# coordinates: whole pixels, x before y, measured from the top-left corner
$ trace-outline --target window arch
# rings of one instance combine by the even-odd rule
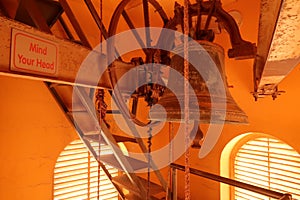
[[[294,199],[300,199],[300,154],[293,149],[293,148],[281,141],[272,137],[262,135],[254,137],[250,134],[238,141],[233,149],[231,157],[231,178],[254,185],[283,193],[292,193]],[[254,200],[259,199],[267,200],[271,199],[265,196],[236,187],[231,191],[231,199],[249,199]]]
[[[54,200],[83,199],[97,199],[98,193],[98,162],[94,158],[89,152],[81,140],[75,140],[68,145],[61,153],[57,160],[54,171]],[[101,200],[105,200],[107,199],[114,200],[118,200],[118,194],[116,190],[102,169],[100,169],[99,195]],[[110,166],[106,166],[108,170],[112,176],[118,176],[118,170]],[[101,145],[101,154],[105,154],[111,151],[106,145]]]

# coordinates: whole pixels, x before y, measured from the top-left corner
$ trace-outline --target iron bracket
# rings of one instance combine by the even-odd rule
[[[257,89],[256,92],[252,92],[253,96],[256,102],[259,99],[257,98],[261,98],[265,96],[272,96],[273,101],[274,100],[279,96],[277,95],[281,95],[281,94],[286,92],[284,91],[282,91],[278,90],[278,86],[273,84],[269,84],[265,85],[261,88]]]
[[[217,18],[217,22],[221,24],[225,28],[229,35],[232,48],[228,50],[228,58],[243,59],[255,58],[257,50],[256,44],[242,39],[238,26],[236,22],[233,17],[224,10],[220,1],[204,1],[200,3],[201,15],[211,15]],[[168,28],[174,29],[175,25],[181,23],[182,19],[183,7],[176,3],[175,2],[174,16],[167,25],[167,29]],[[199,11],[199,5],[200,4],[196,3],[189,6],[189,13],[191,17],[198,15]],[[213,12],[211,12],[211,7],[214,7]],[[172,26],[173,27],[168,27],[168,24]]]

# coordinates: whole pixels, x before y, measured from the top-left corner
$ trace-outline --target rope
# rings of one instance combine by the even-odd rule
[[[185,33],[184,42],[184,79],[185,77],[184,84],[184,109],[185,139],[185,150],[186,148],[185,157],[185,200],[190,200],[190,174],[189,159],[190,155],[189,148],[190,139],[188,126],[189,120],[189,81],[188,83],[189,77],[189,64],[188,59],[189,55],[188,50],[188,45],[189,25],[189,14],[188,12],[189,2],[190,1],[186,0],[184,2],[184,35]]]

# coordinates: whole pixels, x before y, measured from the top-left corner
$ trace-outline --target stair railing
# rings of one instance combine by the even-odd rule
[[[190,173],[194,175],[209,179],[215,181],[227,184],[232,186],[237,187],[244,189],[264,195],[269,197],[281,200],[292,200],[292,195],[288,193],[282,193],[275,191],[256,186],[231,179],[210,173],[196,169],[192,168],[190,168]],[[171,184],[172,192],[171,192],[173,200],[177,199],[177,193],[176,182],[177,170],[184,171],[185,171],[185,166],[173,163],[170,166],[172,170],[172,180]]]

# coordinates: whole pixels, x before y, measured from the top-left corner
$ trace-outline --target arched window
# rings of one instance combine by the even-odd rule
[[[54,200],[83,199],[89,199],[87,200],[97,199],[98,194],[101,200],[111,199],[112,200],[118,200],[118,194],[116,190],[102,169],[100,169],[100,181],[98,182],[99,173],[98,170],[98,162],[94,158],[88,151],[84,145],[81,140],[76,140],[68,145],[61,153],[57,160],[54,171]],[[112,176],[118,176],[118,170],[114,168],[107,166],[107,168]],[[107,146],[103,145],[101,147],[101,154],[109,153],[110,150]],[[99,189],[99,195],[98,192],[98,187]]]
[[[291,193],[294,199],[300,199],[300,155],[293,148],[279,140],[267,137],[258,137],[244,142],[243,144],[237,145],[234,151],[232,167],[232,178],[244,182],[261,187],[284,193]],[[237,200],[249,199],[253,200],[260,199],[267,200],[272,199],[265,196],[235,187],[232,193],[232,199],[239,199]]]

